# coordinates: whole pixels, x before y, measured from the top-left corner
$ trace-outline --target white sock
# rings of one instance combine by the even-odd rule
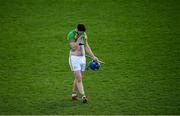
[[[85,93],[84,93],[80,95],[83,97],[85,97]]]
[[[76,92],[72,92],[72,97],[77,96],[77,93]]]

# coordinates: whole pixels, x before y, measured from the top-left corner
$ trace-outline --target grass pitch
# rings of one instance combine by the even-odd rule
[[[19,115],[28,114],[180,114],[180,58],[179,56],[180,52],[179,43],[180,33],[179,0],[1,0],[0,3],[0,114],[15,114]],[[75,28],[76,24],[83,22],[87,27],[87,32],[89,39],[89,43],[95,54],[106,62],[98,72],[87,70],[84,80],[85,90],[89,99],[88,104],[84,104],[79,101],[71,102],[70,97],[72,87],[73,77],[68,64],[69,45],[66,37],[68,32]]]

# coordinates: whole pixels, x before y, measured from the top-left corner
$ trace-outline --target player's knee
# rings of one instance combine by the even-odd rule
[[[76,82],[78,83],[82,82],[82,78],[80,77],[78,78],[76,78]]]
[[[81,82],[82,81],[82,77],[81,73],[76,73],[75,77],[76,77],[77,82]]]

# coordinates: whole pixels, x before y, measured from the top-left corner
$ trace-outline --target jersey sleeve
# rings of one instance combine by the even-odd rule
[[[74,39],[74,33],[73,32],[69,32],[67,36],[67,39],[72,41],[76,41]]]
[[[84,38],[86,42],[88,41],[88,37],[86,33],[84,33]]]

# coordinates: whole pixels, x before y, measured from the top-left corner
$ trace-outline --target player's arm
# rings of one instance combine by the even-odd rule
[[[76,45],[76,41],[75,43],[72,39],[68,41],[70,41],[70,48],[74,51],[78,48],[77,43]]]
[[[94,60],[98,60],[98,59],[94,54],[91,49],[91,48],[88,43],[87,38],[85,41],[85,50],[93,59]]]

